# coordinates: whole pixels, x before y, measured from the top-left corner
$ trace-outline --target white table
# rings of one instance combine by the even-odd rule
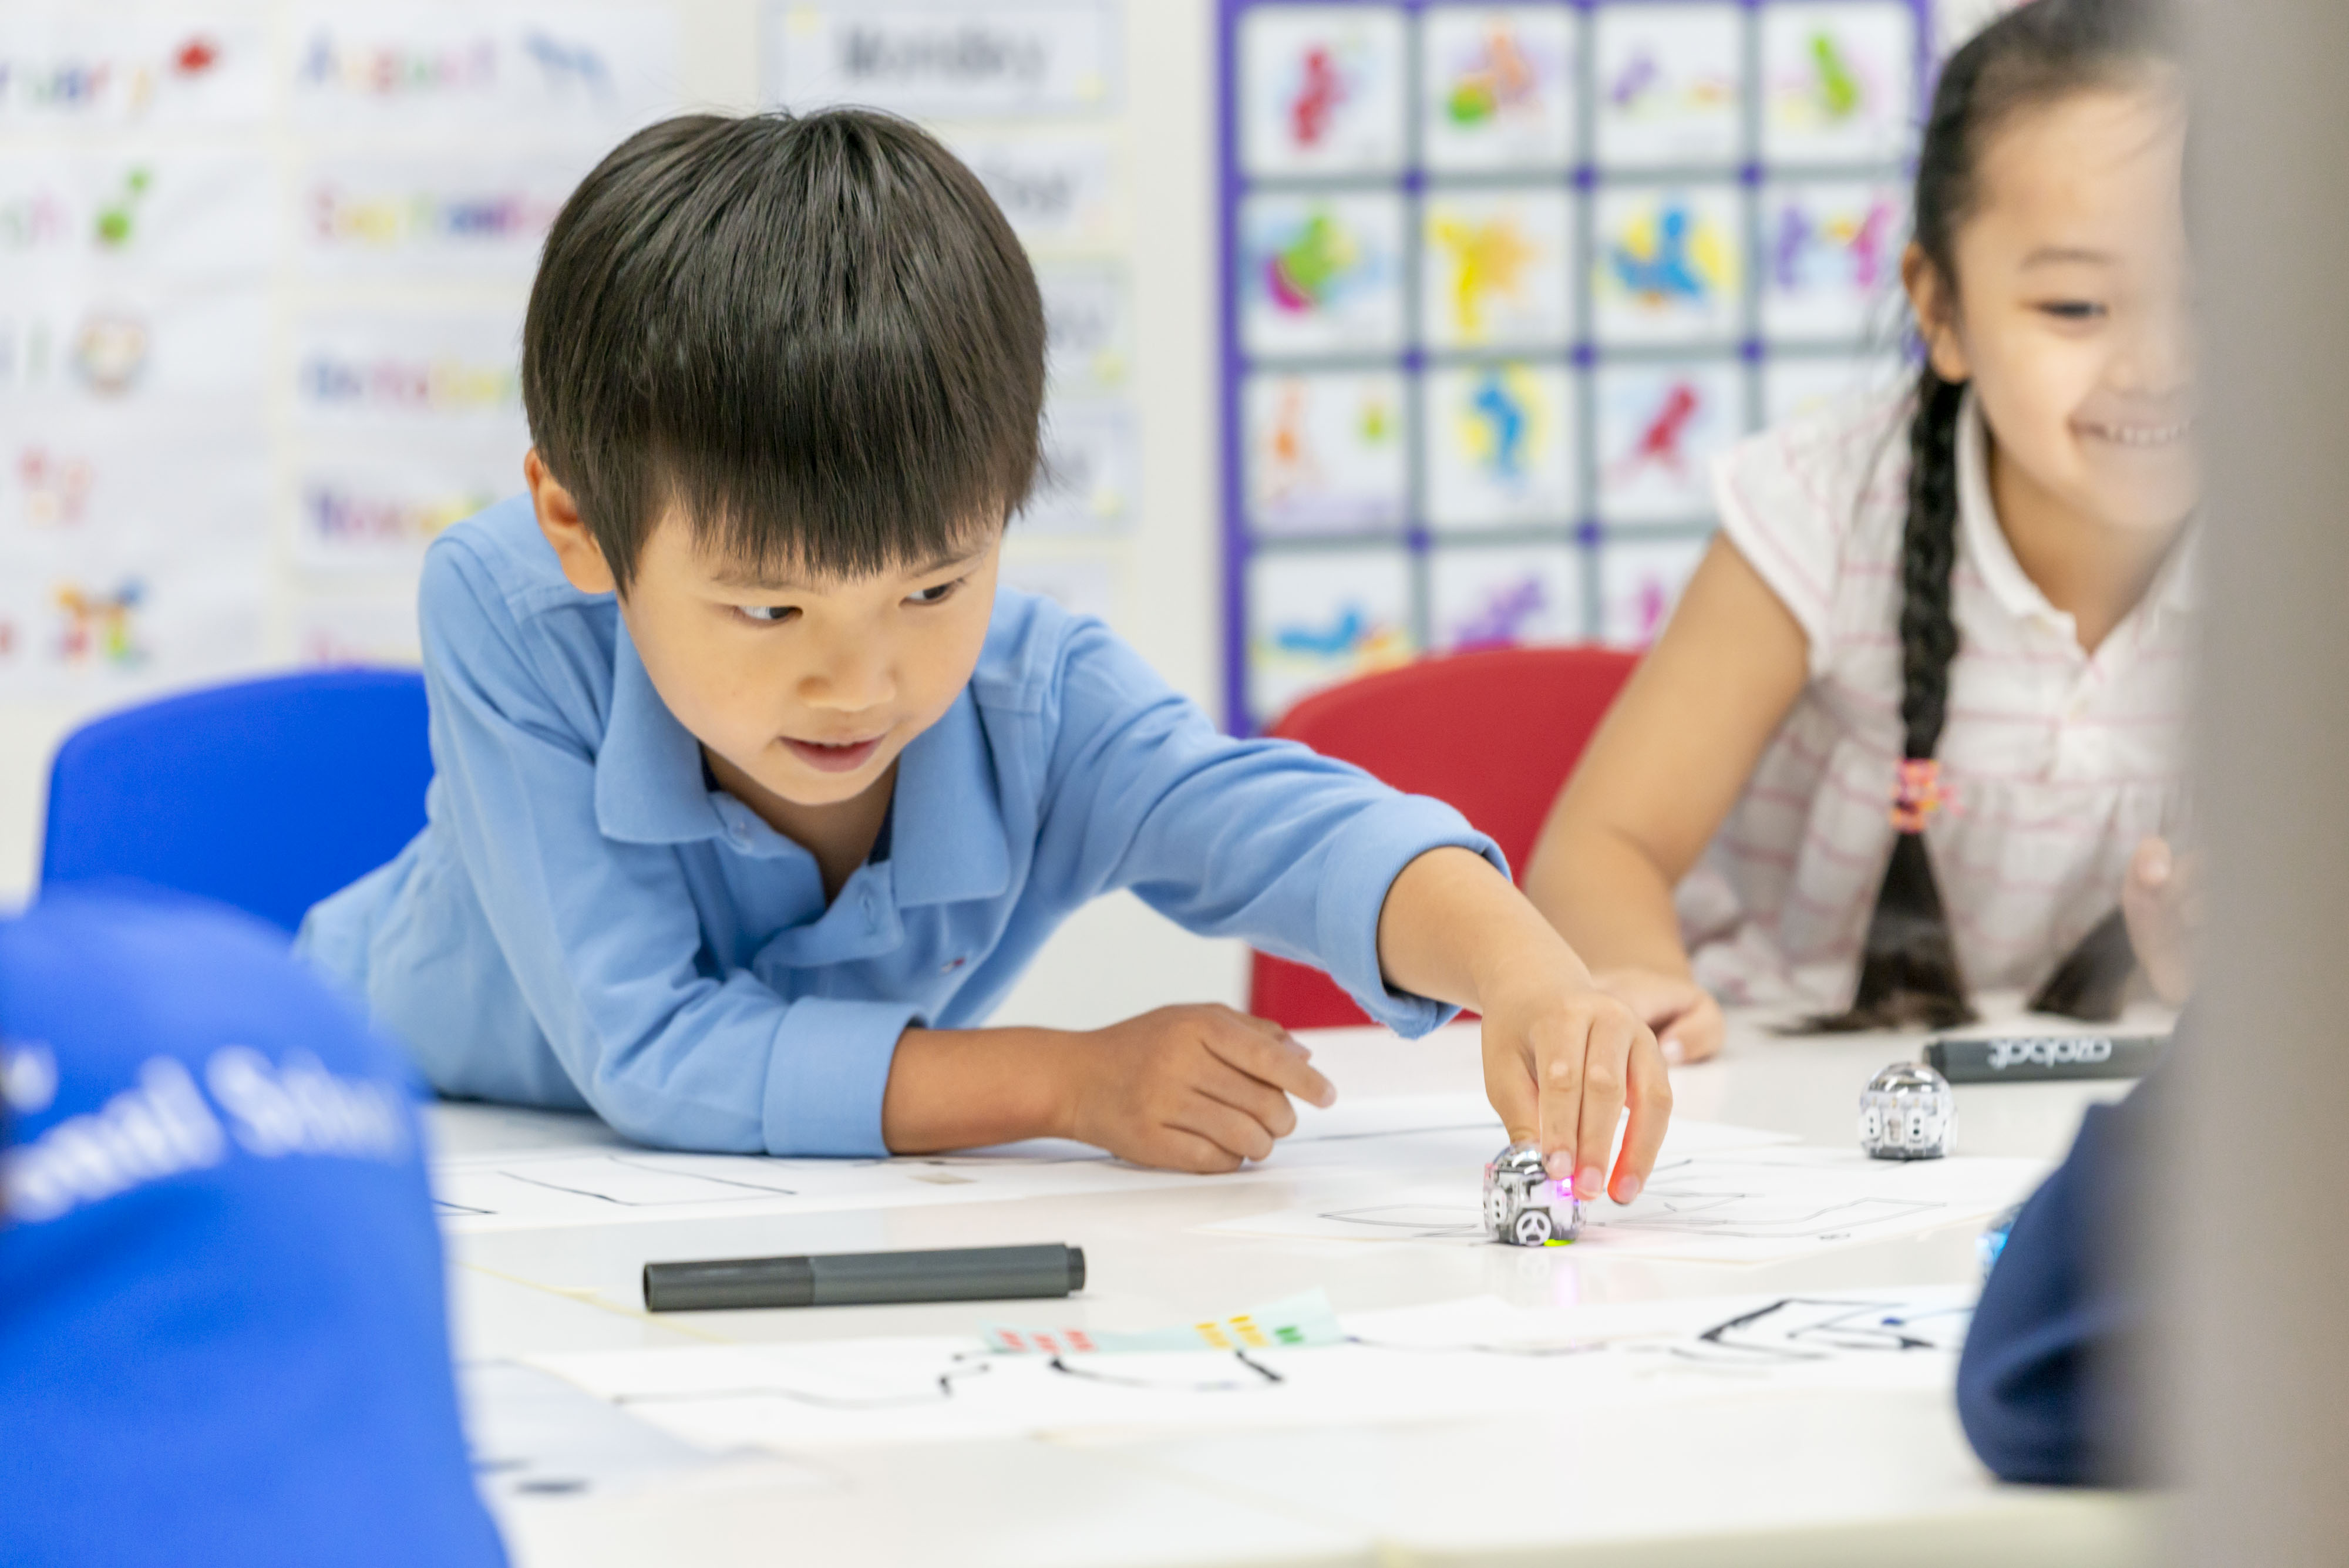
[[[1997,1486],[1970,1456],[1947,1397],[1786,1395],[1592,1418],[1530,1408],[1521,1417],[1071,1443],[1033,1439],[794,1454],[762,1469],[703,1471],[615,1495],[524,1500],[503,1507],[508,1537],[523,1564],[936,1563],[1072,1564],[1738,1563],[2122,1563],[2146,1556],[2158,1514],[2141,1501]],[[1286,1179],[1270,1170],[1158,1191],[762,1219],[698,1219],[453,1236],[450,1245],[456,1345],[462,1358],[735,1341],[968,1333],[1008,1315],[1000,1303],[649,1316],[642,1312],[637,1272],[647,1260],[1067,1241],[1086,1250],[1090,1287],[1044,1319],[1117,1328],[1192,1321],[1322,1286],[1341,1314],[1492,1293],[1526,1305],[1954,1282],[1974,1277],[1973,1228],[1844,1249],[1794,1264],[1734,1267],[1596,1256],[1581,1251],[1290,1241],[1194,1231],[1203,1222],[1292,1206],[1319,1196],[1310,1178]],[[1886,1036],[1784,1039],[1739,1016],[1722,1058],[1675,1073],[1679,1115],[1848,1143],[1858,1090],[1874,1070],[1915,1050]],[[1473,1026],[1409,1044],[1369,1029],[1313,1036],[1317,1060],[1347,1097],[1471,1088],[1480,1082]],[[1960,1088],[1961,1143],[1971,1153],[2060,1157],[2085,1105],[2127,1085]],[[579,1119],[447,1105],[435,1111],[443,1152],[476,1152],[578,1138]]]

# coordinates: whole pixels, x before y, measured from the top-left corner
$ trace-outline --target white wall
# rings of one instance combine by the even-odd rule
[[[1212,705],[1220,681],[1215,400],[1212,7],[1206,0],[1133,0],[1123,13],[1125,106],[1117,134],[1127,233],[1118,237],[1133,280],[1143,483],[1135,516],[1113,537],[1015,535],[1009,553],[1016,563],[1072,558],[1109,564],[1114,623],[1178,688]],[[1237,1000],[1245,961],[1238,944],[1193,939],[1125,897],[1087,910],[1050,947],[1003,1010],[1004,1021],[1096,1024],[1173,1000]],[[55,745],[94,704],[0,699],[0,904],[27,896],[36,879],[45,774]],[[685,103],[747,109],[759,97],[759,0],[674,0],[680,28],[679,84]],[[0,136],[0,150],[41,151],[39,132]],[[284,20],[287,0],[274,0],[273,17]],[[276,636],[279,654],[290,654],[289,637]]]

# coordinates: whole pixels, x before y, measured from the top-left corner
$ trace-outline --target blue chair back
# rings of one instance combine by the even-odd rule
[[[68,736],[52,764],[41,872],[43,885],[109,877],[130,877],[232,904],[293,931],[310,905],[393,857],[425,824],[424,794],[432,774],[424,683],[414,671],[361,669],[305,672],[191,691],[98,719]]]

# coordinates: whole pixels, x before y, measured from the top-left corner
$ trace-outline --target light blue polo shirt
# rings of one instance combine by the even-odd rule
[[[947,1028],[979,1025],[1060,922],[1085,901],[1124,888],[1182,925],[1325,969],[1379,1021],[1414,1035],[1448,1019],[1448,1008],[1385,989],[1377,961],[1376,927],[1387,888],[1413,857],[1442,845],[1499,853],[1454,810],[1285,742],[1230,739],[1104,627],[1039,597],[1001,591],[975,675],[945,718],[904,750],[885,844],[826,907],[814,857],[707,780],[699,747],[657,696],[609,595],[585,596],[566,583],[523,495],[450,528],[429,552],[419,596],[435,770],[426,829],[391,863],[312,909],[300,944],[411,1048],[429,1078],[446,1095],[595,1110],[625,1135],[659,1147],[801,1155],[881,1155],[881,1103],[896,1040],[910,1023]]]

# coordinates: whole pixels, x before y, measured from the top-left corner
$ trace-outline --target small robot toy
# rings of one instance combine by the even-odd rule
[[[1859,1098],[1859,1142],[1864,1152],[1877,1158],[1900,1160],[1938,1158],[1953,1152],[1957,1113],[1951,1088],[1940,1073],[1920,1062],[1891,1064],[1874,1077]]]
[[[1568,1243],[1578,1235],[1583,1220],[1583,1207],[1573,1192],[1571,1181],[1550,1179],[1544,1167],[1538,1144],[1528,1141],[1511,1145],[1483,1168],[1483,1211],[1486,1230],[1497,1241],[1526,1247]]]

